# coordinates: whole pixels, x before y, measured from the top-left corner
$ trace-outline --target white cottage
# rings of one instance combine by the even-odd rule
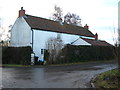
[[[35,55],[39,57],[39,60],[43,60],[44,55],[40,51],[46,48],[45,44],[48,39],[52,37],[57,37],[60,33],[61,37],[62,41],[63,39],[64,44],[81,45],[90,45],[88,46],[95,45],[99,45],[106,46],[111,45],[104,41],[98,40],[98,36],[96,33],[95,35],[90,31],[89,30],[89,26],[87,26],[87,23],[84,27],[76,26],[72,25],[63,23],[64,24],[62,24],[58,22],[54,21],[39,17],[33,16],[26,14],[25,15],[25,10],[23,10],[23,6],[20,11],[19,9],[19,15],[15,22],[11,31],[11,40],[10,45],[13,47],[18,47],[31,46]]]

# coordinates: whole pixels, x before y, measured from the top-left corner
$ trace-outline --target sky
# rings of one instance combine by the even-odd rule
[[[100,40],[104,40],[112,44],[114,44],[114,42],[113,38],[117,37],[116,36],[118,23],[118,4],[119,0],[0,0],[0,15],[1,21],[0,21],[3,28],[7,31],[8,31],[10,25],[13,25],[18,16],[18,12],[21,8],[22,7],[26,10],[26,14],[33,15],[33,16],[37,16],[49,19],[54,11],[54,6],[56,5],[60,7],[61,7],[62,11],[63,11],[63,15],[67,14],[68,12],[77,14],[78,15],[81,17],[81,22],[83,27],[86,24],[90,25],[89,26],[89,30],[94,33],[92,34],[98,33],[98,36]]]

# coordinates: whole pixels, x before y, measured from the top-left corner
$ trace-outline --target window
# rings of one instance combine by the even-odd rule
[[[41,54],[44,54],[44,49],[41,49]]]

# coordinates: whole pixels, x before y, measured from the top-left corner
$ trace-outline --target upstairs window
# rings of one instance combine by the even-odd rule
[[[41,49],[41,54],[44,54],[44,49]]]

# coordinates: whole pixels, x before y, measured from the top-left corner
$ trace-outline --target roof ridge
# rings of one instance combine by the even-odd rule
[[[24,14],[27,16],[36,17],[34,18],[39,18],[51,21],[58,22],[56,21],[45,18],[37,16],[30,15],[28,14]]]

